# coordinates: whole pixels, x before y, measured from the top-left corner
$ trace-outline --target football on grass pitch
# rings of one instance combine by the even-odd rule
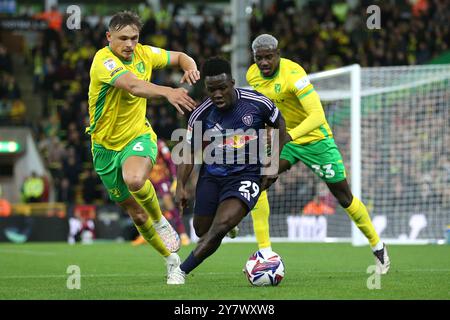
[[[275,286],[279,284],[284,277],[285,270],[283,262],[281,258],[277,253],[273,252],[265,258],[259,250],[249,257],[244,269],[244,273],[251,284],[255,286]]]

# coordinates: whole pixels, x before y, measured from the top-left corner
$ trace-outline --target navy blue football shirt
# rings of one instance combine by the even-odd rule
[[[261,167],[261,149],[262,145],[260,140],[263,136],[261,129],[265,129],[266,124],[272,127],[276,126],[280,113],[277,107],[265,96],[253,90],[235,88],[237,99],[234,105],[227,109],[221,109],[215,106],[210,97],[195,109],[191,115],[188,122],[187,142],[191,145],[194,150],[201,146],[203,153],[203,165],[207,172],[215,176],[227,176],[234,173],[244,171],[251,174],[259,174]]]

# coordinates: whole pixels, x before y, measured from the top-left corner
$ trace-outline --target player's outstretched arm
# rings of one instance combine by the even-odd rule
[[[187,94],[187,90],[183,88],[173,88],[165,86],[162,86],[138,79],[135,75],[130,72],[127,72],[122,75],[112,84],[117,88],[123,89],[136,96],[146,98],[164,97],[182,114],[184,114],[183,109],[190,111],[194,110],[196,105],[195,101]]]
[[[171,66],[178,66],[185,72],[179,83],[187,83],[191,85],[195,84],[200,78],[200,73],[197,68],[197,66],[193,58],[182,52],[174,51],[169,52],[171,58],[170,63]]]

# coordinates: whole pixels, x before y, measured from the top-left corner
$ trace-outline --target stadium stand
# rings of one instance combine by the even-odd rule
[[[254,5],[249,23],[252,40],[257,34],[268,32],[279,38],[284,56],[300,62],[308,73],[358,63],[362,66],[381,66],[423,64],[435,58],[449,49],[450,28],[447,22],[449,1],[429,0],[425,9],[413,7],[407,4],[400,6],[379,1],[375,1],[388,16],[386,29],[374,32],[360,26],[365,22],[367,1],[362,1],[352,8],[346,1],[318,2],[310,2],[300,8],[296,6],[294,1],[275,1],[267,9]],[[91,167],[90,140],[84,129],[88,126],[87,99],[90,65],[95,51],[107,44],[105,37],[106,21],[102,17],[93,15],[81,22],[81,29],[75,33],[64,25],[50,28],[42,32],[36,45],[28,49],[26,58],[32,71],[30,75],[34,91],[42,97],[42,111],[38,127],[33,127],[40,151],[52,176],[52,182],[57,193],[56,200],[70,204],[97,203],[109,203],[108,197]],[[222,16],[207,16],[200,8],[196,15],[201,18],[193,22],[179,16],[179,7],[175,6],[171,12],[167,7],[156,13],[146,6],[140,13],[144,21],[140,42],[186,52],[193,57],[200,66],[206,57],[226,53],[226,47],[231,41],[232,27]],[[10,56],[6,48],[0,44],[0,118],[22,123],[29,106],[25,106],[21,98],[20,86],[12,75]],[[433,185],[439,179],[450,179],[450,163],[444,154],[435,170],[417,175],[406,171],[402,179],[397,179],[396,189],[399,194],[411,186],[411,181],[419,181],[422,187],[420,191],[425,198],[429,192],[435,197],[440,197],[446,206],[450,206],[450,192],[433,193]],[[148,114],[158,135],[167,140],[175,128],[184,127],[187,118],[177,115],[174,108],[165,108],[166,101],[149,101]],[[298,188],[295,200],[284,202],[293,206],[287,212],[296,213],[310,201],[317,181],[302,169],[282,178],[286,186],[277,183],[273,191],[281,198],[294,196],[284,192],[290,182],[295,183],[299,177],[305,182]],[[154,72],[152,82],[176,87],[180,75],[169,70]],[[398,115],[397,125],[406,128],[413,125],[422,115],[412,112],[404,116]],[[191,89],[191,95],[200,102],[203,96],[201,83]],[[436,130],[445,125],[439,118],[439,112],[426,119],[434,123]],[[349,140],[345,132],[335,132],[339,145],[345,145]],[[420,152],[426,162],[427,151],[433,145],[424,143],[414,152]],[[24,9],[23,16],[44,18],[48,16]],[[445,170],[446,177],[437,174],[437,170]]]

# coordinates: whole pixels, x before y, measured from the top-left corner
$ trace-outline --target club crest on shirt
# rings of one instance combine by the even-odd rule
[[[253,116],[250,114],[246,114],[248,115],[244,115],[242,118],[243,123],[247,126],[251,126],[253,122]]]
[[[143,62],[141,62],[136,65],[136,69],[141,73],[144,73],[145,69],[145,66]]]
[[[281,91],[281,84],[277,83],[276,85],[275,83],[275,91],[276,93],[280,93]]]

